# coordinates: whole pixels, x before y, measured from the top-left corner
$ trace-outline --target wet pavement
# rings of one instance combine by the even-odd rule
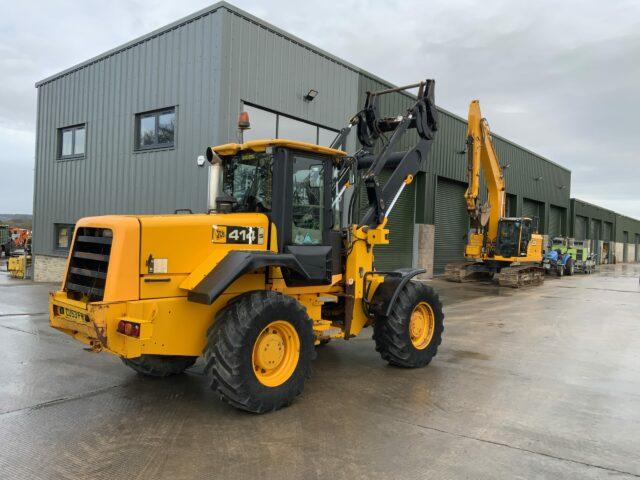
[[[542,287],[512,290],[488,284],[458,285],[436,280],[431,283],[440,291],[445,304],[445,336],[438,356],[426,369],[408,370],[389,367],[377,355],[367,329],[359,339],[332,343],[321,349],[303,395],[289,408],[263,417],[237,411],[219,402],[209,389],[200,363],[181,376],[163,380],[146,379],[135,374],[110,355],[86,353],[77,342],[47,327],[47,293],[54,285],[11,280],[0,272],[0,479],[277,479],[514,478],[634,478],[640,475],[640,265],[604,266],[597,275],[557,279],[550,276]]]

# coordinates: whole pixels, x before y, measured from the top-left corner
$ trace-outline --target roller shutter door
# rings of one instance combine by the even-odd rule
[[[538,219],[538,233],[545,233],[544,212],[544,204],[537,201],[524,198],[523,201],[523,217],[536,218]]]
[[[564,234],[563,229],[563,223],[564,209],[551,205],[549,213],[549,226],[548,235],[552,238],[557,236],[561,236]]]
[[[576,214],[574,228],[574,235],[575,239],[579,240],[583,240],[587,238],[586,236],[587,230],[587,218]]]
[[[412,267],[413,263],[414,230],[415,226],[415,181],[405,188],[395,205],[389,219],[387,227],[390,231],[389,235],[390,245],[379,245],[374,248],[374,265],[376,269],[381,271]],[[380,182],[383,186],[390,174],[389,170],[384,170],[380,175]],[[365,211],[366,199],[366,192],[363,187],[361,194],[362,215]]]
[[[540,218],[539,203],[535,201],[524,198],[523,201],[523,208],[522,212],[524,217],[529,217],[531,218],[536,217]]]
[[[507,217],[517,217],[517,196],[512,194],[507,193],[505,196],[505,212]]]
[[[610,222],[604,222],[603,225],[602,240],[606,241],[610,241],[612,240],[612,236],[613,224]]]
[[[590,225],[590,229],[589,238],[593,240],[600,240],[601,238],[602,226],[602,222],[599,220],[592,220]]]
[[[442,179],[438,179],[437,185],[435,207],[435,229],[434,262],[434,274],[443,274],[445,264],[464,261],[464,250],[468,228],[468,216],[464,196],[466,185]]]

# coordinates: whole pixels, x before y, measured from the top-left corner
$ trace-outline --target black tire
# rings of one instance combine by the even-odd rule
[[[237,297],[217,314],[215,322],[208,332],[207,344],[205,350],[205,372],[210,376],[212,389],[217,392],[221,399],[234,407],[254,413],[265,413],[289,406],[303,390],[305,380],[311,376],[311,362],[315,358],[314,337],[312,322],[303,306],[293,298],[273,291],[252,291]],[[296,330],[300,343],[299,357],[294,371],[285,382],[277,386],[266,386],[258,380],[253,364],[253,350],[256,341],[267,325],[276,320],[284,320]]]
[[[149,355],[143,355],[136,358],[128,359],[122,358],[124,364],[139,373],[146,376],[161,378],[182,373],[185,370],[195,364],[198,357],[188,356]]]
[[[399,295],[392,312],[389,316],[376,318],[373,337],[378,351],[383,359],[393,366],[412,368],[424,367],[433,359],[441,342],[442,335],[444,328],[444,316],[440,299],[434,289],[422,283],[411,281],[404,286]],[[409,330],[411,316],[414,309],[420,302],[428,303],[433,313],[434,329],[432,337],[428,345],[422,349],[416,348],[412,342]]]
[[[558,265],[556,271],[558,277],[563,277],[564,275],[564,265]]]
[[[575,269],[574,262],[573,258],[571,258],[567,260],[566,267],[566,274],[569,276],[573,276],[575,272]]]

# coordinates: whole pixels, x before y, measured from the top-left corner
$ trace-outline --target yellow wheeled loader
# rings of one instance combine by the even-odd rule
[[[388,363],[402,367],[424,367],[436,354],[443,330],[443,308],[433,288],[412,279],[423,269],[374,270],[374,246],[389,244],[387,221],[400,194],[413,179],[430,150],[437,126],[432,79],[409,86],[368,93],[365,108],[352,118],[329,147],[281,139],[227,144],[206,149],[210,167],[210,212],[201,214],[99,216],[81,219],[76,225],[63,286],[50,297],[50,325],[76,338],[97,352],[103,350],[121,357],[126,365],[147,376],[165,376],[182,372],[202,356],[211,385],[223,400],[240,409],[261,413],[288,406],[302,390],[318,345],[332,339],[349,339],[372,325],[376,348]],[[418,87],[416,101],[403,115],[381,118],[377,108],[382,95]],[[354,188],[349,207],[349,220],[344,228],[335,220],[344,192]],[[350,157],[340,148],[354,126],[363,148]],[[408,129],[418,130],[418,140],[410,150],[397,153],[396,147]],[[369,204],[362,218],[354,218],[360,190],[366,191]],[[396,165],[387,183],[380,185],[379,174],[385,166]],[[380,149],[374,148],[383,134],[388,138]]]

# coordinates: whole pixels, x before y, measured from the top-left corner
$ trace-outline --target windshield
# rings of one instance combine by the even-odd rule
[[[517,241],[519,226],[520,228],[520,222],[512,222],[504,221],[500,223],[499,235],[501,242],[510,242]]]
[[[272,188],[272,155],[264,153],[242,153],[235,156],[223,158],[222,162],[223,190],[224,194],[234,197],[237,202],[233,207],[233,211],[269,212],[271,208]]]

